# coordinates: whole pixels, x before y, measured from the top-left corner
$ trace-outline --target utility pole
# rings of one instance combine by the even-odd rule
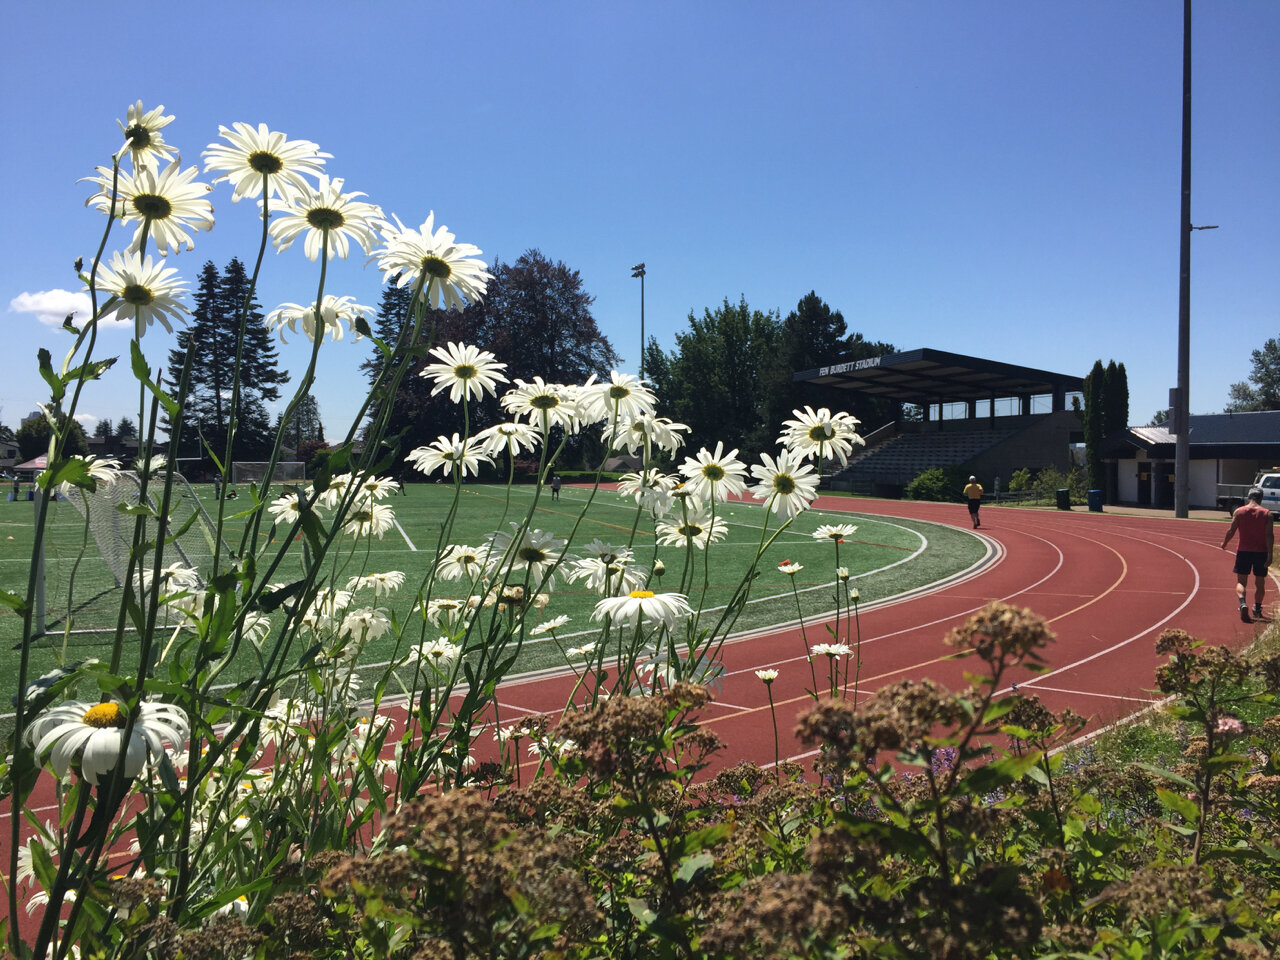
[[[1189,443],[1190,278],[1191,194],[1191,0],[1184,0],[1183,102],[1182,117],[1181,202],[1180,227],[1180,272],[1176,402],[1171,412],[1175,434],[1174,513],[1177,518],[1186,518],[1189,514],[1189,476],[1190,468]]]
[[[632,277],[641,279],[640,341],[639,378],[644,379],[644,350],[645,346],[644,329],[644,279],[646,274],[645,263],[642,262],[632,267]]]

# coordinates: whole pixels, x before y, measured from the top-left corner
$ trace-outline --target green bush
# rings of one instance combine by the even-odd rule
[[[968,474],[963,468],[951,466],[929,468],[910,481],[904,489],[904,499],[919,501],[953,502],[961,499]]]

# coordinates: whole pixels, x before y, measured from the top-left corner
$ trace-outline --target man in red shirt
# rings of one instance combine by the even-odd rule
[[[1249,491],[1246,503],[1234,511],[1230,527],[1223,539],[1221,547],[1225,550],[1235,534],[1239,533],[1234,571],[1237,576],[1237,594],[1241,620],[1247,623],[1252,622],[1245,595],[1249,573],[1255,576],[1255,600],[1252,613],[1254,618],[1261,618],[1266,578],[1273,556],[1274,540],[1273,520],[1269,510],[1261,506],[1262,492],[1260,488],[1254,487]]]

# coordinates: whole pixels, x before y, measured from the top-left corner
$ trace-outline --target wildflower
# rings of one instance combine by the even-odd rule
[[[645,449],[646,443],[668,453],[673,453],[685,442],[679,434],[690,430],[687,425],[648,413],[632,417],[618,416],[616,423],[611,421],[605,424],[602,439],[611,449],[624,450],[633,455]]]
[[[334,341],[343,339],[343,322],[354,331],[357,319],[371,316],[374,312],[372,308],[358,304],[350,297],[336,297],[326,294],[321,301],[319,312],[319,328]],[[306,307],[293,303],[285,303],[268,315],[265,322],[269,330],[281,332],[281,339],[284,343],[283,329],[286,325],[292,332],[297,332],[299,326],[310,341],[316,341],[316,306],[314,302]],[[358,332],[356,338],[360,339]]]
[[[597,642],[589,642],[581,646],[569,648],[566,652],[568,656],[576,656],[589,657],[593,654],[597,647]]]
[[[464,578],[475,579],[483,571],[483,558],[479,549],[464,545],[448,545],[442,552],[437,564],[436,575],[439,579],[454,581]]]
[[[93,455],[82,457],[73,454],[70,459],[74,461],[78,460],[83,462],[89,479],[95,484],[95,490],[97,485],[110,485],[118,479],[121,465],[119,460],[112,458],[103,458]],[[63,497],[69,497],[77,488],[73,483],[65,482],[59,485],[59,491]]]
[[[815,657],[824,655],[833,658],[850,654],[851,649],[847,644],[839,643],[820,643],[812,646],[810,650],[811,657]]]
[[[1226,735],[1237,735],[1244,732],[1244,724],[1237,718],[1229,716],[1221,716],[1217,718],[1214,729],[1217,734]]]
[[[184,248],[191,250],[194,246],[188,230],[210,230],[214,224],[212,203],[203,198],[212,188],[207,184],[193,180],[199,170],[194,166],[182,170],[177,162],[169,164],[158,174],[148,168],[136,169],[132,175],[124,171],[115,174],[107,168],[97,167],[99,176],[86,179],[99,184],[100,190],[86,201],[86,206],[93,206],[107,214],[113,213],[124,221],[139,223],[127,252],[140,252],[144,237],[151,240],[160,254],[179,253]]]
[[[127,108],[125,121],[117,120],[125,139],[117,154],[126,150],[130,152],[134,169],[138,170],[147,166],[151,158],[170,162],[175,156],[174,149],[165,142],[160,131],[176,118],[172,115],[163,115],[164,106],[160,105],[149,111],[145,110],[142,101],[138,100]]]
[[[792,517],[805,510],[817,494],[818,476],[810,465],[797,460],[791,452],[783,450],[776,459],[767,454],[761,454],[761,464],[752,466],[751,473],[760,482],[750,490],[755,499],[770,502],[773,510],[781,516]]]
[[[530,632],[530,636],[539,636],[551,633],[570,622],[571,618],[566,615],[561,615],[549,620],[545,621],[533,628]]]
[[[391,623],[385,612],[377,609],[367,607],[345,613],[338,630],[339,636],[349,636],[364,641],[371,640],[383,635],[390,629]]]
[[[271,501],[267,506],[268,511],[272,516],[274,523],[280,523],[293,524],[301,518],[301,501],[296,491],[290,491]]]
[[[848,567],[844,566],[837,567],[836,573],[837,579],[843,582],[848,581],[851,575]]]
[[[854,524],[821,524],[811,535],[814,540],[830,540],[838,543],[851,538],[858,528]]]
[[[838,412],[833,414],[826,407],[815,411],[809,405],[792,411],[796,419],[784,421],[782,435],[778,441],[794,454],[805,458],[835,456],[843,467],[854,445],[865,444],[855,430],[860,421],[846,413]]]
[[[137,777],[149,755],[157,756],[164,752],[165,740],[179,748],[185,744],[189,729],[186,714],[177,706],[151,701],[142,701],[138,706],[138,713],[126,746],[123,739],[127,718],[119,702],[113,700],[104,703],[90,704],[80,701],[65,701],[34,721],[27,733],[38,756],[50,751],[49,761],[58,776],[65,776],[69,767],[74,766],[78,773],[91,784],[101,784],[114,772],[123,744],[125,749],[123,774],[125,778]]]
[[[495,574],[505,569],[510,569],[514,575],[534,583],[542,583],[545,577],[548,588],[552,583],[550,577],[551,571],[561,559],[560,551],[565,547],[567,540],[554,537],[551,533],[537,529],[525,530],[521,532],[517,524],[511,523],[512,533],[496,532],[490,538],[491,549],[489,563],[490,572]]]
[[[691,613],[691,609],[685,596],[677,593],[657,593],[647,590],[634,590],[625,596],[605,598],[597,603],[592,615],[593,620],[609,619],[619,625],[638,625],[641,620],[657,621],[669,630],[673,628],[676,620]]]
[[[318,144],[305,140],[289,140],[284,133],[271,131],[262,123],[255,128],[245,122],[235,122],[230,129],[220,124],[218,133],[228,144],[212,143],[203,151],[206,172],[224,171],[213,183],[229,182],[233,189],[233,203],[245,197],[260,195],[263,189],[289,203],[312,188],[306,176],[319,177],[323,174],[324,159],[331,159],[333,155],[319,151]]]
[[[583,389],[580,397],[584,420],[609,421],[654,416],[655,397],[650,389],[636,377],[611,370],[609,382],[593,383]]]
[[[789,577],[793,577],[804,568],[802,564],[794,563],[788,559],[783,561],[778,564],[779,572]]]
[[[430,306],[460,309],[469,302],[475,302],[482,299],[491,276],[485,269],[485,262],[474,257],[483,251],[473,245],[457,242],[455,236],[443,225],[435,227],[433,210],[418,230],[406,228],[396,216],[394,226],[385,220],[381,230],[385,245],[375,256],[385,281],[393,279],[399,287],[415,284],[426,274],[421,297]]]
[[[269,229],[276,251],[287,250],[299,236],[304,236],[304,254],[311,260],[316,260],[322,251],[323,242],[325,255],[346,259],[352,241],[368,252],[374,238],[374,222],[381,217],[381,210],[376,205],[355,199],[365,194],[357,192],[343,192],[344,180],[321,174],[315,189],[308,185],[286,203],[279,217],[271,222]]]
[[[153,262],[149,255],[144,258],[137,252],[122,254],[116,251],[109,262],[99,265],[95,280],[97,288],[106,291],[115,301],[110,312],[118,320],[134,319],[136,337],[140,338],[152,322],[158,322],[170,333],[173,329],[169,320],[181,320],[189,315],[189,309],[178,299],[186,293],[186,283],[177,279],[177,270],[164,266],[165,261]]]
[[[670,510],[674,500],[673,494],[677,481],[675,477],[663,473],[659,470],[650,468],[640,472],[625,473],[620,479],[617,489],[619,495],[634,498],[638,504],[658,516],[664,515]]]
[[[474,438],[462,439],[455,432],[451,438],[440,436],[429,445],[416,448],[404,459],[414,464],[415,468],[428,475],[438,468],[444,476],[459,472],[462,477],[478,474],[480,461],[491,462],[491,458],[478,449]]]
[[[711,516],[708,508],[701,506],[689,510],[687,517],[660,521],[656,524],[657,543],[661,544],[679,546],[691,543],[700,549],[705,549],[709,543],[721,540],[727,533],[727,528],[723,520]]]
[[[523,418],[543,432],[554,426],[560,426],[570,433],[576,433],[580,423],[579,410],[572,391],[565,385],[544,382],[540,376],[535,376],[531,382],[516,378],[514,387],[501,398],[501,405],[512,417]]]
[[[492,396],[496,395],[496,383],[509,381],[501,372],[508,364],[496,361],[494,354],[489,351],[480,349],[472,345],[450,342],[447,346],[434,348],[430,351],[431,355],[438,358],[440,362],[428,364],[418,374],[434,381],[436,385],[432,391],[432,397],[448,388],[451,402],[457,403],[464,395],[481,400],[486,391]]]
[[[767,685],[771,684],[778,677],[779,673],[777,669],[763,669],[755,671],[755,676]]]
[[[343,524],[344,532],[355,537],[374,535],[381,539],[394,523],[394,511],[389,505],[377,503],[366,503],[353,508],[347,515]]]
[[[513,421],[500,423],[475,433],[474,441],[479,444],[483,453],[491,457],[503,451],[507,452],[513,457],[525,450],[536,451],[539,441],[539,434],[528,424]]]
[[[428,601],[424,612],[428,621],[439,627],[442,621],[447,624],[453,622],[460,622],[469,610],[467,602],[453,598],[435,598]]]
[[[346,590],[353,591],[364,589],[371,589],[376,597],[389,595],[402,586],[405,579],[405,573],[398,571],[379,572],[351,578],[346,585]]]
[[[686,458],[679,471],[687,478],[687,484],[700,500],[711,501],[724,501],[735,495],[741,494],[746,491],[745,476],[747,468],[737,458],[738,449],[733,449],[726,454],[723,449],[723,443],[718,441],[714,453],[703,447],[695,457]]]

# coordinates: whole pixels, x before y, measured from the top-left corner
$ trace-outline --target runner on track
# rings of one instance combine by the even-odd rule
[[[1239,532],[1234,571],[1237,576],[1236,590],[1241,620],[1247,623],[1252,622],[1245,595],[1249,573],[1255,576],[1255,600],[1252,613],[1254,618],[1261,618],[1266,578],[1273,557],[1274,541],[1274,523],[1269,510],[1262,506],[1262,489],[1255,487],[1248,491],[1246,503],[1234,511],[1231,524],[1220,546],[1225,550],[1235,534]]]
[[[983,488],[977,481],[976,476],[970,476],[963,492],[968,501],[968,509],[974,529],[980,527],[979,510]]]

